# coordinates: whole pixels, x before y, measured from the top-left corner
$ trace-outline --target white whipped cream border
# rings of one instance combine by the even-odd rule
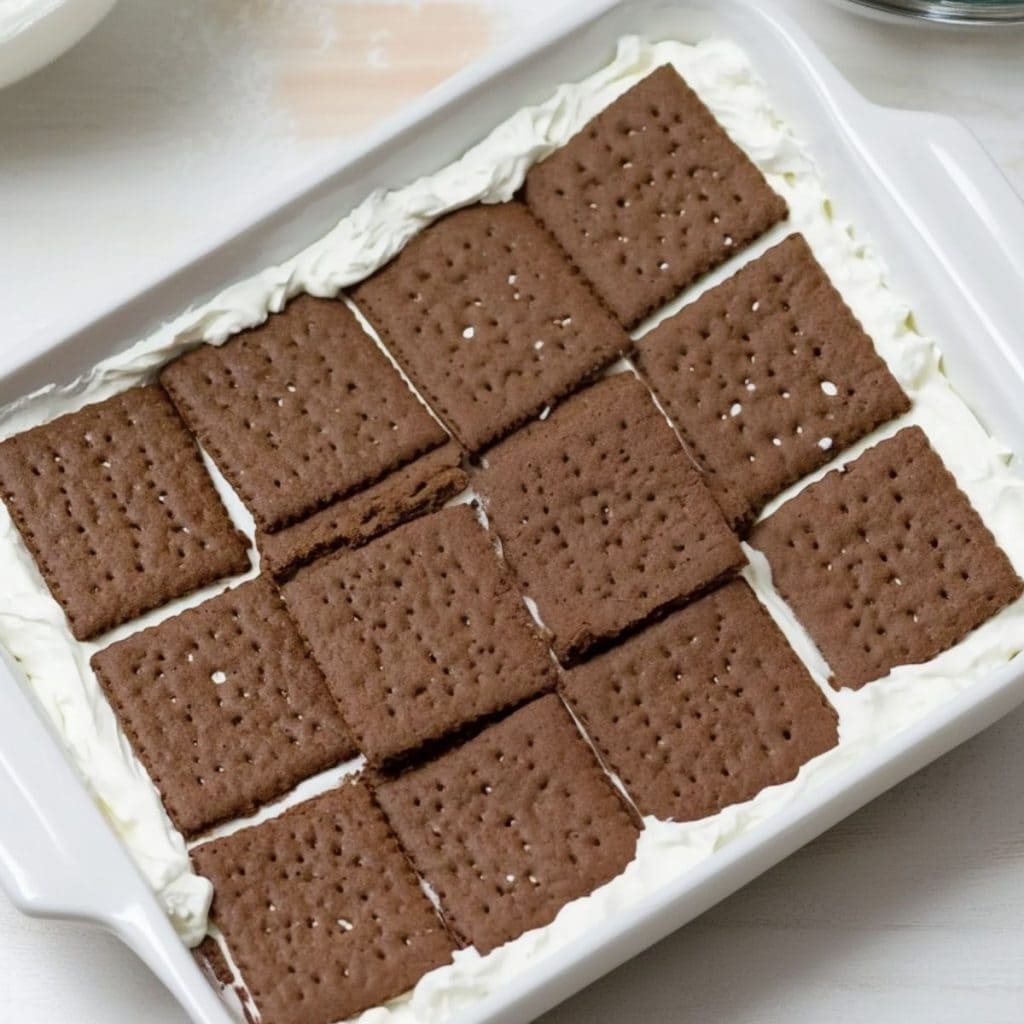
[[[327,297],[374,271],[438,215],[472,201],[505,202],[518,189],[529,166],[569,138],[586,120],[654,68],[668,61],[678,69],[790,204],[791,220],[743,258],[747,258],[792,229],[801,231],[915,403],[911,413],[844,453],[837,466],[906,423],[920,424],[1018,570],[1024,570],[1024,534],[1014,527],[1024,520],[1024,482],[1009,470],[1009,453],[988,435],[943,374],[938,349],[915,326],[909,307],[889,290],[883,265],[868,243],[835,216],[813,160],[773,111],[766,91],[742,51],[730,42],[712,39],[695,45],[625,38],[613,63],[579,84],[562,86],[546,103],[521,110],[453,164],[402,189],[372,194],[329,234],[294,258],[227,289],[208,303],[185,313],[127,351],[104,361],[69,386],[47,388],[0,410],[0,436],[6,436],[150,379],[163,363],[202,341],[221,343],[233,333],[260,322],[300,290]],[[1017,654],[1024,634],[1024,601],[1018,601],[952,649],[925,665],[905,666],[860,691],[834,693],[824,683],[825,664],[772,586],[766,560],[748,549],[752,564],[744,573],[840,713],[840,746],[804,766],[797,778],[701,822],[682,824],[646,820],[635,860],[622,875],[587,897],[567,905],[550,926],[537,929],[481,958],[473,949],[457,953],[453,964],[429,973],[408,996],[360,1015],[363,1024],[441,1021],[517,976],[535,959],[569,944],[594,924],[655,891],[816,784]],[[205,933],[210,886],[191,872],[181,837],[168,822],[155,789],[133,757],[87,665],[91,646],[75,643],[6,512],[0,507],[0,560],[7,581],[0,599],[0,641],[10,648],[66,742],[78,767],[189,944]],[[194,596],[160,611],[161,618],[201,599]],[[736,268],[732,265],[705,281],[704,288]]]

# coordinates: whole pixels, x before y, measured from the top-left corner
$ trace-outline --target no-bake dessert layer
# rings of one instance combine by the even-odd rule
[[[328,1024],[403,994],[463,945],[484,953],[551,923],[566,906],[628,870],[653,821],[699,822],[785,784],[841,739],[833,696],[766,605],[757,573],[766,565],[842,687],[868,686],[896,667],[935,658],[1022,594],[1019,576],[920,429],[903,430],[772,509],[788,489],[911,408],[911,399],[798,231],[763,252],[745,251],[787,216],[788,205],[673,67],[664,65],[643,78],[529,172],[521,198],[471,206],[438,219],[346,297],[301,296],[224,344],[200,346],[165,366],[157,384],[127,392],[0,443],[0,485],[13,518],[76,637],[92,637],[248,566],[248,555],[199,452],[205,451],[255,521],[260,576],[99,649],[91,661],[122,727],[182,834],[202,837],[190,855],[215,888],[211,920],[264,1024]],[[325,792],[280,814],[271,803],[333,766]],[[635,342],[626,332],[671,300],[683,305]],[[695,298],[686,288],[721,263],[736,271]],[[208,829],[263,808],[257,821],[209,839]]]

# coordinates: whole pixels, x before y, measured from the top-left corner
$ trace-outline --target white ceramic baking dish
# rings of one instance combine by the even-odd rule
[[[911,298],[920,321],[941,339],[951,375],[987,427],[1018,452],[1024,451],[1024,345],[1017,330],[1024,319],[1024,206],[970,134],[950,119],[875,107],[857,95],[792,22],[747,0],[585,0],[573,10],[523,37],[487,62],[463,72],[379,130],[353,155],[300,186],[278,209],[254,211],[251,221],[137,295],[123,297],[103,316],[64,338],[0,354],[0,405],[52,380],[71,378],[222,287],[286,257],[318,237],[375,187],[402,185],[451,161],[515,109],[542,99],[560,82],[582,78],[609,60],[622,34],[693,40],[718,32],[742,44],[767,83],[777,109],[808,143],[841,210],[876,240],[897,290]],[[225,1024],[231,1020],[63,755],[59,742],[36,709],[14,663],[0,660],[0,880],[14,902],[27,913],[92,921],[115,932],[160,976],[196,1023]],[[811,790],[642,903],[589,931],[586,937],[530,967],[524,974],[456,1019],[459,1023],[527,1021],[684,924],[871,799],[1004,715],[1024,699],[1024,667],[1018,659],[872,752],[845,773]]]

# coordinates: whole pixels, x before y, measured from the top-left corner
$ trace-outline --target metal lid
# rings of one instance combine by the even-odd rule
[[[945,0],[846,0],[847,4],[863,7],[894,14],[931,20],[963,24],[1024,23],[1024,0]]]

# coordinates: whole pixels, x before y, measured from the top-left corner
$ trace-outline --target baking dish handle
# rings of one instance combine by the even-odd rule
[[[1024,309],[1024,206],[1002,172],[967,127],[943,115],[887,110],[873,118],[876,131],[884,141],[887,164],[870,155],[878,183],[887,191],[882,200],[890,204],[895,199],[924,245],[912,271],[923,276],[914,283],[914,291],[924,298],[942,282],[952,282],[958,293],[954,301],[943,303],[943,333],[973,337],[981,323],[987,333],[987,372],[982,378],[972,361],[957,358],[957,346],[949,346],[943,357],[959,384],[971,394],[985,394],[985,407],[976,411],[990,429],[1019,449],[1024,430],[1019,391],[1024,369],[1024,349],[1019,328]],[[901,275],[907,275],[912,268],[900,267]]]
[[[111,828],[102,817],[25,687],[18,681],[18,670],[0,650],[0,687],[5,688],[4,713],[0,718],[0,885],[19,909],[30,915],[78,920],[101,925],[113,931],[143,959],[198,1024],[228,1024],[231,1018],[211,987],[201,979],[199,969]]]
[[[0,882],[19,910],[32,915],[87,920],[101,920],[109,908],[110,893],[123,883],[126,866],[131,869],[134,881],[141,881],[110,829],[99,813],[34,701],[19,680],[20,674],[4,653],[0,668],[0,686],[5,687],[4,715],[0,717],[0,819],[5,824],[0,834]]]

